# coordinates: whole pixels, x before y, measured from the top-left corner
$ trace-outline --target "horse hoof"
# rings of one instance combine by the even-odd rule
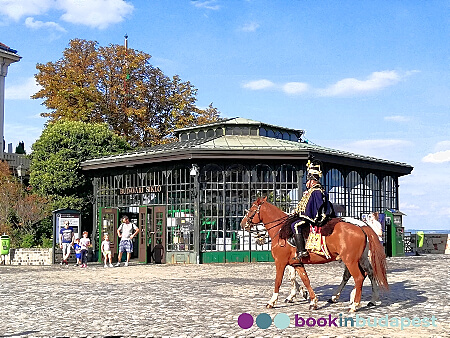
[[[288,300],[290,299],[285,299],[285,301],[283,302],[288,303],[294,303],[294,301],[292,299]]]
[[[267,303],[266,308],[269,309],[273,308],[273,305],[268,304]]]
[[[376,305],[376,304],[370,301],[367,305],[369,307],[375,307]]]
[[[331,298],[326,301],[329,303],[337,303],[337,300],[335,300]]]
[[[308,294],[305,290],[305,292],[303,292],[303,297],[306,301],[308,298]]]
[[[349,313],[353,313],[356,312],[356,309],[354,309],[350,308],[348,311]]]
[[[316,310],[317,309],[317,305],[310,305],[309,308],[309,310]]]

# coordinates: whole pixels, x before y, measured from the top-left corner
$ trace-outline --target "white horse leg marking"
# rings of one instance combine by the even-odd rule
[[[316,295],[317,296],[313,299],[311,299],[309,308],[310,310],[313,309],[317,309],[318,305],[318,296]]]
[[[356,288],[354,288],[351,293],[350,296],[350,304],[353,304],[355,299],[356,292]]]
[[[295,269],[291,266],[287,266],[288,277],[290,280],[291,286],[291,290],[289,295],[285,300],[285,302],[292,302],[292,299],[296,296],[299,289],[299,285],[295,277],[296,277],[295,273],[296,275]]]
[[[333,302],[338,302],[338,301],[340,297],[340,293],[336,293],[338,294],[332,296],[331,299]]]
[[[272,297],[269,302],[268,301],[267,307],[270,308],[274,307],[275,304],[278,299],[278,293],[276,293],[274,292]]]

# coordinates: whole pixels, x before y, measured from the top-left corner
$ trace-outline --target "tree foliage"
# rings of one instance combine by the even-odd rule
[[[77,121],[60,121],[48,125],[44,130],[38,140],[32,145],[30,183],[34,190],[42,196],[50,196],[52,200],[54,209],[71,208],[83,211],[87,214],[91,211],[89,207],[89,198],[91,197],[92,185],[82,172],[80,166],[81,162],[91,157],[96,157],[123,152],[130,149],[129,144],[121,137],[114,134],[106,124],[94,124]]]
[[[37,231],[40,222],[47,217],[51,215],[51,211],[50,204],[47,198],[43,197],[24,189],[24,187],[16,178],[12,176],[9,166],[6,162],[0,161],[0,231],[8,233],[16,244],[20,238],[26,235],[33,237]]]
[[[70,40],[69,46],[63,53],[63,57],[57,61],[37,65],[38,72],[35,76],[42,89],[32,97],[36,99],[44,99],[43,103],[51,112],[41,114],[49,118],[49,122],[64,120],[99,123],[104,122],[119,135],[123,135],[132,147],[150,146],[171,141],[172,133],[174,129],[217,121],[219,117],[219,111],[211,105],[204,110],[195,106],[197,90],[190,82],[184,82],[176,75],[169,79],[160,69],[150,65],[150,54],[116,45],[100,47],[97,42],[78,39]]]

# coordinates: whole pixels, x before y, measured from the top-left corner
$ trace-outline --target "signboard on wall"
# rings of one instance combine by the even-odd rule
[[[59,236],[60,230],[65,227],[64,226],[65,221],[69,221],[69,226],[72,227],[75,235],[75,238],[80,238],[80,214],[75,214],[71,213],[69,214],[61,213],[57,213],[56,216],[56,243],[59,244]]]

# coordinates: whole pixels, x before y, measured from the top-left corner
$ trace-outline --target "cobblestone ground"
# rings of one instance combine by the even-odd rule
[[[128,267],[108,268],[93,263],[85,269],[72,266],[30,267],[0,266],[0,337],[163,337],[335,337],[450,337],[449,317],[450,313],[450,255],[429,255],[416,257],[388,258],[388,279],[391,291],[382,294],[382,304],[374,308],[362,307],[356,314],[361,318],[388,316],[390,321],[395,317],[413,318],[436,317],[435,326],[415,327],[365,327],[295,327],[295,315],[307,318],[356,317],[347,313],[348,300],[352,286],[348,284],[341,297],[342,302],[330,305],[326,301],[339,283],[343,270],[343,264],[336,262],[324,265],[306,266],[314,289],[319,297],[319,310],[309,311],[307,302],[299,298],[292,304],[283,303],[283,299],[288,295],[290,285],[286,278],[280,291],[280,301],[274,309],[266,309],[265,305],[272,295],[274,282],[275,270],[273,263],[252,263],[185,265],[132,265]],[[273,323],[268,329],[261,329],[255,322],[249,330],[240,328],[237,321],[240,314],[246,312],[255,318],[261,313],[268,313],[272,318],[279,313],[288,314],[290,321],[289,327],[280,330]],[[363,291],[363,305],[367,304],[371,294],[370,283],[366,280]]]

